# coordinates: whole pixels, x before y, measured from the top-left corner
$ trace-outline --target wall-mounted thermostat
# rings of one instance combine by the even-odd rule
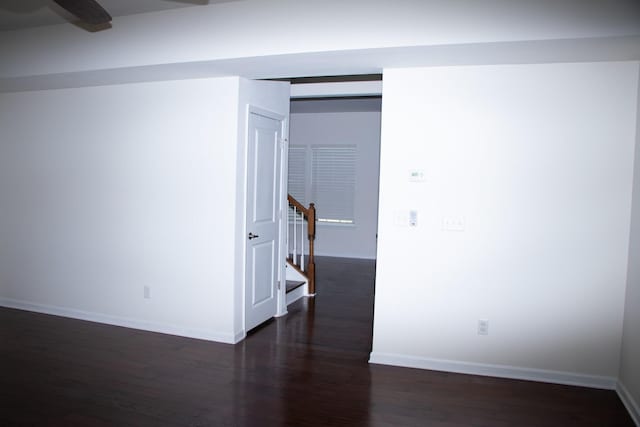
[[[425,174],[423,170],[414,169],[409,171],[409,181],[412,182],[424,182],[426,179]]]

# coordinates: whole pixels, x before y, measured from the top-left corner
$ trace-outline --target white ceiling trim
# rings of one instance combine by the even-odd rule
[[[56,89],[156,81],[229,76],[238,76],[255,79],[342,75],[378,74],[389,68],[467,65],[521,64],[571,62],[624,61],[640,61],[640,36],[567,40],[556,40],[529,42],[487,43],[460,45],[370,49],[266,56],[177,63],[135,67],[127,67],[67,73],[0,78],[0,92],[11,92]]]
[[[295,84],[291,85],[291,98],[313,98],[336,97],[371,96],[378,96],[382,95],[382,81],[354,81],[352,82],[335,82]]]

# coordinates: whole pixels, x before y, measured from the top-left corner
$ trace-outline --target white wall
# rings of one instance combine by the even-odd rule
[[[0,95],[0,267],[0,305],[19,307],[159,331],[230,342],[236,340],[233,316],[235,245],[239,78],[222,78],[8,94]],[[151,287],[151,299],[143,299],[143,286]]]
[[[338,112],[291,114],[290,144],[311,147],[315,145],[357,145],[356,186],[354,203],[355,225],[336,225],[317,223],[315,249],[317,255],[360,258],[375,258],[376,251],[378,185],[380,142],[380,112]],[[320,211],[322,206],[316,206]]]
[[[638,62],[426,68],[385,70],[384,77],[378,255],[372,362],[523,377],[612,387],[618,374],[624,303],[631,202],[632,166],[635,139]],[[417,208],[419,225],[416,229],[399,225],[397,214]],[[443,217],[464,217],[465,231],[443,231]],[[408,168],[423,168],[427,176],[425,183],[408,183]],[[478,319],[489,319],[489,336],[477,335]]]
[[[631,223],[631,236],[630,241],[625,314],[621,357],[620,380],[622,387],[622,394],[635,417],[636,423],[640,423],[640,282],[640,90],[638,95],[636,143],[635,156],[635,168],[633,188],[633,201]]]

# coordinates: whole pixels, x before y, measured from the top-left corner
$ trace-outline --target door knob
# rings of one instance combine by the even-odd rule
[[[254,238],[258,238],[260,236],[256,234],[253,234],[251,231],[248,236],[249,241],[250,240]]]

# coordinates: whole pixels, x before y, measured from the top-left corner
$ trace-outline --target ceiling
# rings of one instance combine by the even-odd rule
[[[5,31],[65,23],[75,19],[71,15],[51,0],[0,0],[0,31]],[[112,16],[116,22],[117,17],[172,9],[217,3],[228,2],[240,0],[99,0],[99,2]]]
[[[52,25],[29,30],[0,32],[0,93],[156,81],[234,76],[256,79],[288,78],[294,76],[334,76],[375,74],[391,68],[414,67],[639,60],[640,56],[640,0],[555,0],[551,2],[536,0],[506,0],[464,1],[469,11],[460,13],[457,3],[437,0],[407,0],[408,8],[398,8],[395,2],[384,0],[325,0],[321,2],[289,0],[99,0],[114,17],[114,30],[91,34],[69,25]],[[0,28],[22,28],[64,21],[52,0],[0,0]],[[328,104],[305,103],[295,107],[301,109],[334,109]],[[485,2],[504,7],[486,11]],[[48,16],[44,21],[34,18],[38,14]],[[627,6],[614,9],[609,2]],[[303,86],[308,80],[294,82]],[[354,105],[339,108],[362,108]],[[375,3],[376,7],[361,7]]]

